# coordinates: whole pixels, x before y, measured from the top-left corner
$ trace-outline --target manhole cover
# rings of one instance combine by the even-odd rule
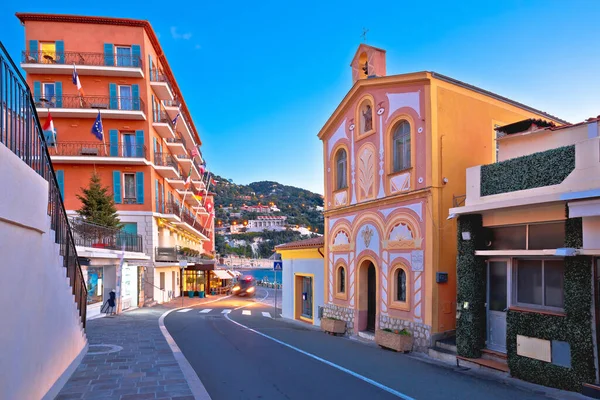
[[[120,346],[109,344],[91,344],[88,346],[88,350],[87,355],[92,355],[107,354],[117,352],[122,350],[122,347]]]

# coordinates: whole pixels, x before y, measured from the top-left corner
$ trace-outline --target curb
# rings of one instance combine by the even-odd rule
[[[164,324],[164,319],[171,313],[180,309],[187,308],[192,308],[196,306],[208,304],[220,301],[232,296],[227,296],[214,300],[205,302],[188,307],[180,307],[169,310],[162,314],[159,319],[158,322],[159,327],[181,369],[184,376],[193,395],[196,400],[211,400],[211,398],[203,384],[193,368],[176,343],[168,331]]]

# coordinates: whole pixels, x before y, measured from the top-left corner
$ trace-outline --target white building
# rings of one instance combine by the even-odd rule
[[[269,230],[277,230],[275,228],[282,228],[285,226],[285,222],[287,218],[286,216],[258,216],[257,219],[248,221],[248,227],[250,231],[261,231],[266,229]]]

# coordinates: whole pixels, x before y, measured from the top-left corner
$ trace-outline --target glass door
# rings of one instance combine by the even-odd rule
[[[506,353],[506,319],[508,291],[508,260],[489,260],[487,266],[488,270],[487,277],[487,347],[491,350]]]
[[[130,47],[116,47],[116,65],[119,66],[128,67],[132,66],[132,62],[131,49]]]
[[[131,87],[132,86],[119,86],[119,109],[124,110],[133,110],[132,94]]]
[[[124,134],[122,135],[123,141],[123,157],[136,157],[136,148],[135,135],[133,134]]]
[[[312,281],[312,277],[302,277],[302,312],[301,314],[303,317],[312,319],[313,315],[313,304]]]

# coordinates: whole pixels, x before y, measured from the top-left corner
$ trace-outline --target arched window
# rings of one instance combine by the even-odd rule
[[[358,65],[359,69],[359,79],[364,79],[368,77],[369,75],[368,57],[366,53],[363,52],[359,57]]]
[[[403,268],[398,268],[395,273],[396,293],[395,300],[401,302],[406,302],[407,296],[406,273]]]
[[[345,268],[343,267],[339,267],[338,272],[338,293],[345,293]]]
[[[406,121],[401,121],[394,129],[392,141],[393,161],[393,172],[398,172],[411,167],[411,149],[410,124]]]
[[[335,160],[336,164],[336,190],[347,188],[347,155],[345,149],[340,149],[336,154]]]

